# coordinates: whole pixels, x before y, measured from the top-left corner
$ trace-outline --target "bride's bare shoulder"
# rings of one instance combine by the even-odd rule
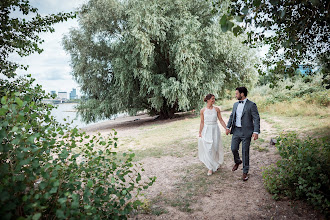
[[[214,107],[217,112],[220,112],[220,108],[218,107]]]
[[[200,113],[203,113],[205,111],[205,107],[201,109]]]

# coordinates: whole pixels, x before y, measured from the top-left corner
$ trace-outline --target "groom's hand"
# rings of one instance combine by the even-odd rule
[[[252,136],[254,140],[257,140],[258,138],[258,134],[254,133],[253,134]]]

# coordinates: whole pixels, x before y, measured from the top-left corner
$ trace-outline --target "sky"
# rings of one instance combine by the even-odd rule
[[[63,36],[68,34],[70,29],[78,27],[77,19],[71,19],[65,22],[54,24],[55,32],[51,33],[43,33],[39,35],[45,42],[39,46],[45,50],[40,54],[36,53],[26,57],[21,57],[17,55],[11,55],[9,59],[24,65],[29,65],[28,71],[22,70],[17,71],[19,75],[30,74],[36,79],[36,83],[40,84],[46,92],[54,91],[59,92],[66,92],[69,94],[73,88],[77,88],[77,95],[80,96],[81,94],[79,86],[72,77],[71,73],[72,69],[70,65],[70,57],[63,48],[62,41]],[[87,2],[89,0],[30,0],[30,4],[38,9],[38,12],[42,15],[46,15],[61,12],[68,12],[73,11],[81,6],[82,4]],[[260,55],[264,55],[268,48],[262,48]],[[21,15],[13,13],[14,16],[19,16]]]
[[[54,91],[59,92],[70,92],[73,88],[77,88],[77,94],[81,95],[78,84],[74,80],[71,74],[70,57],[63,48],[62,41],[63,36],[69,33],[70,28],[78,27],[77,19],[71,19],[65,22],[54,24],[55,32],[51,33],[43,33],[39,35],[45,42],[39,46],[45,50],[41,54],[35,53],[26,57],[21,57],[14,54],[10,56],[10,60],[29,66],[28,70],[19,70],[17,71],[19,75],[30,74],[36,79],[36,83],[40,84],[46,92]],[[87,1],[85,0],[30,0],[30,4],[38,9],[38,14],[45,15],[61,12],[68,12],[73,11]]]

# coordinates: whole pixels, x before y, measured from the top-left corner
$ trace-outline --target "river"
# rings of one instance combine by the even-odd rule
[[[101,120],[97,122],[93,123],[88,123],[83,122],[81,116],[77,114],[75,107],[78,104],[76,103],[64,103],[62,104],[58,104],[56,109],[53,109],[51,113],[56,119],[59,122],[63,124],[72,120],[73,122],[71,126],[72,127],[78,126],[76,127],[81,128],[109,120],[111,119],[109,119]],[[124,114],[118,114],[117,117],[120,117],[126,115]],[[67,119],[67,121],[64,121],[64,119]]]

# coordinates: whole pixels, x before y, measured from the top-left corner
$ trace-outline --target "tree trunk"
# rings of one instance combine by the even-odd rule
[[[170,118],[174,118],[175,114],[177,111],[177,107],[178,107],[177,103],[172,107],[165,105],[162,107],[160,112],[159,113],[159,119],[162,120],[168,119]]]

